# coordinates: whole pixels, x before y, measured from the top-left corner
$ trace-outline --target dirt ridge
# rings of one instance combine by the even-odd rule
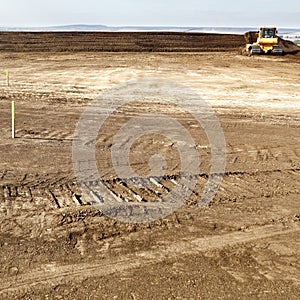
[[[203,52],[234,51],[244,44],[243,35],[223,34],[189,33],[163,32],[122,32],[118,33],[102,32],[0,32],[0,52],[30,52],[34,51],[39,52],[107,52]]]

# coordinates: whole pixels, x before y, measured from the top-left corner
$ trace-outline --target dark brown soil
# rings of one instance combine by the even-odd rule
[[[250,32],[246,32],[244,35],[245,41],[247,44],[251,44],[256,42],[258,37],[258,32],[256,31],[248,31]]]
[[[53,52],[94,51],[117,52],[175,52],[196,52],[219,51],[233,51],[244,45],[243,35],[228,35],[216,34],[194,33],[144,32],[139,33],[135,32],[131,33],[89,32],[63,32],[55,33],[45,32],[41,33],[37,32],[0,32],[0,51],[11,52],[53,51]]]

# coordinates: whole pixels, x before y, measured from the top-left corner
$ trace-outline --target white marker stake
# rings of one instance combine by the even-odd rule
[[[9,81],[9,72],[10,71],[6,70],[6,76],[7,86],[11,85],[10,84]]]
[[[16,110],[15,101],[12,101],[12,110],[11,108],[12,112],[12,139],[16,138],[15,137],[15,124],[16,114]]]

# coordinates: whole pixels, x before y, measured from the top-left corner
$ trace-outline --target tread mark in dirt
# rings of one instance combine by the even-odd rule
[[[46,193],[49,194],[52,199],[57,207],[57,208],[61,208],[60,204],[58,200],[52,191],[48,190],[46,190]]]
[[[283,235],[300,232],[300,226],[294,224],[290,229],[280,224],[274,225],[267,225],[254,228],[245,232],[239,231],[222,235],[209,236],[202,238],[191,238],[187,240],[169,244],[169,245],[158,246],[151,250],[138,252],[133,255],[125,255],[119,258],[111,260],[107,260],[100,262],[86,263],[58,266],[53,264],[49,265],[45,265],[28,273],[18,275],[12,277],[8,277],[0,282],[0,297],[6,297],[13,294],[29,291],[36,286],[54,284],[60,284],[63,282],[78,280],[83,280],[90,277],[102,277],[111,274],[131,269],[145,267],[145,266],[175,258],[179,255],[194,255],[195,253],[204,252],[215,250],[220,250],[226,247],[233,246],[250,242],[261,239],[266,239],[278,235]]]

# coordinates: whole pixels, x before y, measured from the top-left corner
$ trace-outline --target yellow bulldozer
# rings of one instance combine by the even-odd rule
[[[262,54],[272,54],[281,55],[283,54],[283,50],[281,46],[279,44],[278,32],[276,27],[260,27],[259,31],[257,34],[257,40],[253,42],[254,41],[250,41],[250,43],[247,43],[246,47],[246,51],[249,55]]]

